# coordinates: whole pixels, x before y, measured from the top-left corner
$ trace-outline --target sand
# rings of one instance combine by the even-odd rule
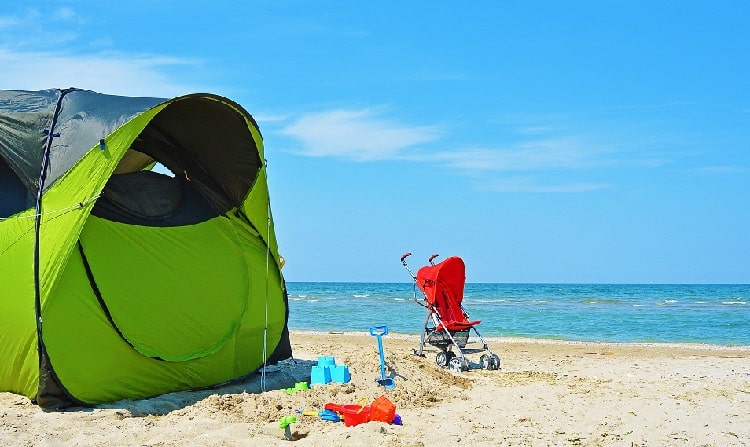
[[[456,374],[435,364],[435,351],[427,352],[424,358],[411,355],[418,342],[418,336],[391,334],[382,337],[389,374],[393,376],[397,387],[388,391],[376,382],[381,372],[376,338],[366,333],[326,333],[292,332],[296,360],[269,367],[263,379],[267,391],[261,393],[261,375],[255,375],[243,381],[214,389],[174,393],[140,401],[122,401],[112,404],[47,413],[22,396],[0,392],[0,445],[7,446],[358,446],[652,446],[750,446],[750,348],[691,345],[580,343],[491,338],[488,345],[501,357],[500,371],[476,369]],[[278,420],[299,410],[318,411],[327,403],[351,404],[375,399],[383,394],[393,402],[404,425],[370,422],[352,427],[301,414],[289,428],[294,440],[286,440]],[[333,383],[288,395],[283,389],[310,378],[310,369],[321,355],[334,356],[337,364],[347,365],[353,379],[347,384]]]

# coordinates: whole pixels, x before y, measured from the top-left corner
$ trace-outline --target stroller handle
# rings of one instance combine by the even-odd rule
[[[416,278],[412,271],[410,269],[406,261],[407,257],[411,256],[411,252],[406,252],[408,253],[403,254],[401,258],[401,262],[408,272],[413,279],[416,280]]]
[[[439,254],[434,254],[430,256],[428,260],[429,263],[434,265],[433,262],[433,260],[439,256]]]

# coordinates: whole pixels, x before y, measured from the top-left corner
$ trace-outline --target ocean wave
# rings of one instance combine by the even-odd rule
[[[505,303],[510,301],[506,299],[474,299],[476,298],[466,299],[465,297],[464,302],[469,302],[473,304],[484,304]]]
[[[484,336],[523,335],[531,337],[556,337],[572,340],[686,342],[750,345],[750,285],[659,285],[653,286],[631,285],[553,285],[490,285],[468,285],[469,291],[464,294],[464,304],[473,319],[482,320],[481,331]],[[386,321],[392,331],[418,332],[425,318],[423,307],[419,306],[422,295],[417,293],[413,305],[411,293],[393,285],[350,283],[289,283],[290,327],[318,330],[358,330],[368,327],[374,308],[379,319]]]
[[[622,300],[617,299],[603,298],[592,298],[590,299],[585,299],[583,302],[588,305],[595,304],[621,304]]]

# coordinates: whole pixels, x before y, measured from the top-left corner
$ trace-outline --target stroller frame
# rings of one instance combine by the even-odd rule
[[[425,343],[436,347],[440,350],[436,356],[437,366],[448,367],[454,372],[467,371],[470,364],[465,354],[488,352],[481,356],[479,364],[483,369],[494,370],[499,369],[499,357],[493,353],[479,332],[476,327],[481,321],[469,321],[469,316],[462,304],[465,278],[465,267],[462,258],[452,256],[437,264],[432,261],[439,255],[435,254],[428,259],[430,265],[421,267],[415,276],[406,263],[406,258],[412,254],[408,252],[401,257],[402,263],[414,281],[414,301],[428,310],[421,333],[419,349],[414,349],[414,355],[424,357]],[[466,348],[472,330],[481,344],[481,348]],[[423,298],[418,299],[417,288],[422,292]],[[442,268],[446,268],[446,273],[441,275]],[[441,314],[441,309],[445,315]]]

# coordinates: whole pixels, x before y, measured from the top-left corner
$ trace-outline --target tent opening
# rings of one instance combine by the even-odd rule
[[[134,141],[105,187],[92,213],[96,216],[119,222],[151,226],[174,226],[194,224],[224,214],[241,204],[257,178],[262,163],[243,114],[208,98],[192,97],[171,104],[154,117]]]
[[[0,218],[6,218],[25,210],[29,208],[33,203],[31,196],[20,179],[10,167],[4,159],[0,156],[0,191],[2,191],[2,195],[0,195]]]

